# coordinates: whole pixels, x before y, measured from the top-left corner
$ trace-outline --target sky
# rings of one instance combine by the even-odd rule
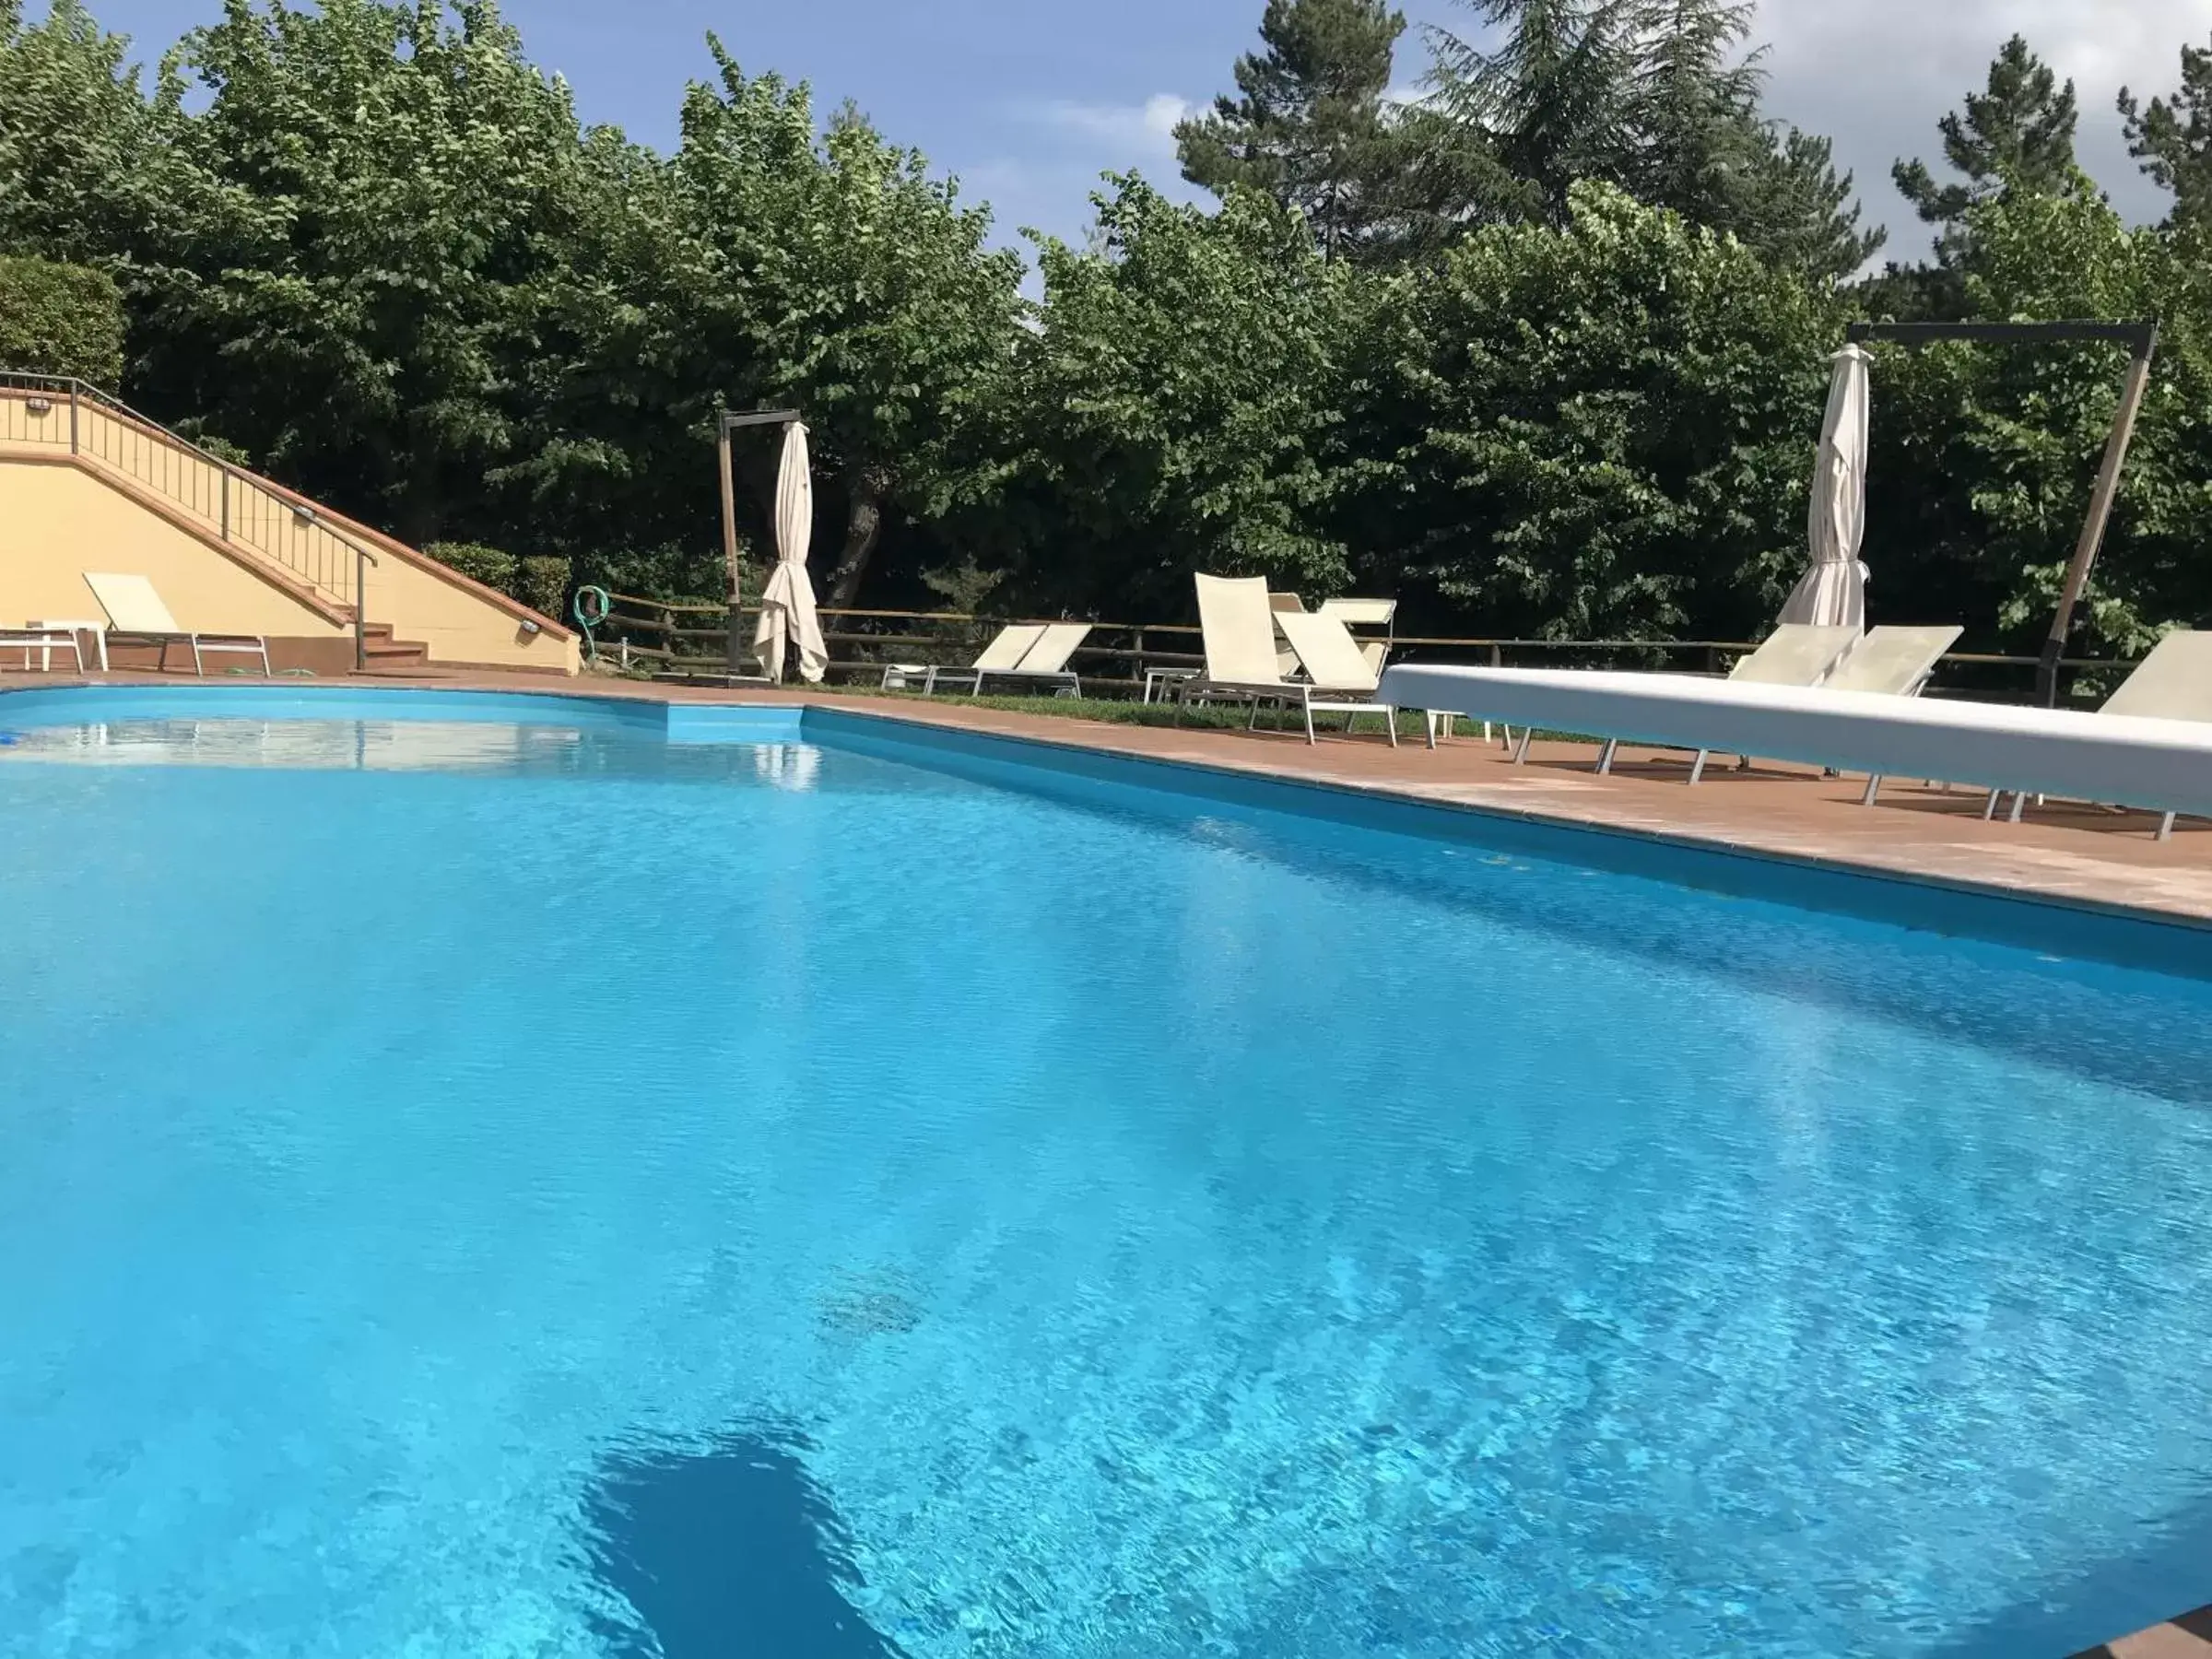
[[[993,207],[1001,241],[1027,225],[1079,241],[1100,171],[1133,168],[1182,192],[1171,133],[1176,118],[1230,87],[1232,61],[1254,43],[1262,0],[504,0],[534,61],[568,77],[585,120],[614,122],[647,143],[670,144],[682,84],[709,72],[702,37],[712,29],[748,73],[771,70],[811,82],[824,111],[850,98],[894,141],[917,147]],[[1760,0],[1754,34],[1768,45],[1769,112],[1834,138],[1840,161],[1854,171],[1870,219],[1891,227],[1891,255],[1919,256],[1927,236],[1888,182],[1890,162],[1901,156],[1937,157],[1936,119],[1984,79],[1988,60],[2014,30],[2077,84],[2082,108],[2081,160],[2130,218],[2158,218],[2160,199],[2126,155],[2112,101],[2124,83],[2144,95],[2171,89],[2182,43],[2212,44],[2212,0]],[[184,29],[216,16],[218,0],[88,0],[105,27],[131,34],[149,60]],[[1415,26],[1400,47],[1398,78],[1410,89],[1426,63],[1419,28],[1437,24],[1472,34],[1475,17],[1451,0],[1399,0]]]

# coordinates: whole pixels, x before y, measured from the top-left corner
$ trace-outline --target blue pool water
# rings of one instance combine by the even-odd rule
[[[621,726],[142,721],[22,731],[0,751],[0,1653],[48,1655],[2055,1655],[2212,1598],[2212,986],[1452,844],[1125,788],[1078,803],[885,755],[800,743],[684,747]]]

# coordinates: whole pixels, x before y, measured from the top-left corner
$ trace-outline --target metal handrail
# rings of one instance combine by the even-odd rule
[[[80,378],[0,370],[0,394],[60,394],[68,398],[68,452],[95,460],[163,497],[191,515],[206,522],[223,542],[259,555],[336,605],[351,606],[359,635],[366,564],[382,562],[359,540],[319,512],[313,503],[265,479]],[[167,469],[135,466],[124,453],[91,445],[83,409],[95,408],[129,435],[212,470],[218,482],[211,500]],[[331,538],[336,548],[323,552],[312,546],[286,547],[283,535],[264,532],[263,524],[288,521]],[[237,494],[260,512],[238,512]]]

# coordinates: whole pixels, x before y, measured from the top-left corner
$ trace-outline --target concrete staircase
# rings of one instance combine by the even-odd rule
[[[149,576],[184,629],[266,635],[275,665],[324,674],[354,672],[357,652],[367,672],[397,676],[451,666],[573,674],[579,670],[577,636],[568,629],[388,535],[207,452],[82,382],[0,371],[0,625],[86,613],[85,571],[133,571]]]

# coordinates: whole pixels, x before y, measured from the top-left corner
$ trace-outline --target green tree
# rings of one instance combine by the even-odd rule
[[[858,594],[890,513],[935,518],[972,496],[986,481],[971,464],[971,427],[1002,377],[1019,330],[1021,261],[1012,251],[988,249],[989,212],[962,203],[956,182],[932,178],[921,154],[890,145],[850,108],[817,135],[808,90],[768,75],[749,80],[711,36],[720,82],[691,87],[684,104],[682,146],[669,166],[665,273],[647,309],[653,359],[673,365],[679,392],[701,413],[719,396],[737,407],[766,400],[798,406],[816,432],[818,469],[838,478],[844,500],[843,537],[826,578],[829,603],[849,606]]]
[[[1377,0],[1269,0],[1259,29],[1265,51],[1241,56],[1233,69],[1241,98],[1218,97],[1211,114],[1181,122],[1175,135],[1185,177],[1222,196],[1236,186],[1255,190],[1303,213],[1327,255],[1334,256],[1376,238],[1397,147],[1382,102],[1391,81],[1394,46],[1406,27],[1405,16]]]
[[[1580,178],[1621,180],[1633,167],[1631,130],[1638,64],[1637,0],[1466,0],[1491,42],[1481,45],[1440,28],[1431,31],[1430,96],[1439,116],[1477,135],[1510,182],[1495,201],[1469,203],[1465,217],[1477,221],[1531,219],[1558,224],[1568,217],[1570,188]]]
[[[1217,215],[1174,205],[1130,174],[1098,200],[1098,221],[1088,251],[1044,238],[1038,253],[1046,294],[1035,332],[1023,340],[1015,395],[1005,413],[1015,460],[1002,500],[1019,544],[1018,589],[1093,614],[1188,614],[1191,571],[1265,574],[1279,587],[1326,594],[1347,581],[1346,549],[1322,528],[1335,480],[1320,457],[1336,418],[1333,394],[1356,271],[1323,260],[1298,218],[1262,195],[1233,189]]]
[[[1414,609],[1497,633],[1572,638],[1661,638],[1690,631],[1738,638],[1770,617],[1802,568],[1806,484],[1822,407],[1827,356],[1841,331],[1841,304],[1741,245],[1603,185],[1574,185],[1568,225],[1491,226],[1465,241],[1433,275],[1404,274],[1370,311],[1356,382],[1365,388],[1341,430],[1351,482],[1338,532],[1364,552],[1361,577],[1414,600]]]
[[[181,88],[173,76],[162,74],[149,95],[137,67],[127,63],[128,39],[103,31],[78,0],[55,0],[42,22],[26,28],[21,0],[0,0],[0,249],[119,268],[129,263],[157,264],[194,198],[191,179],[174,150]]]
[[[1465,196],[1445,214],[1460,222],[1565,221],[1571,185],[1585,179],[1614,183],[1650,205],[1674,209],[1696,224],[1734,234],[1771,259],[1830,281],[1856,271],[1883,241],[1881,231],[1863,229],[1849,175],[1838,175],[1828,142],[1766,121],[1759,107],[1765,83],[1759,52],[1746,50],[1753,7],[1741,0],[1476,0],[1477,13],[1492,33],[1481,47],[1438,30],[1434,111],[1422,112],[1412,128],[1428,135],[1444,124],[1464,135],[1440,142],[1444,154],[1469,157]]]
[[[383,521],[411,541],[490,532],[488,475],[516,459],[516,412],[508,394],[533,350],[539,289],[568,253],[566,232],[585,190],[579,131],[566,86],[535,71],[489,0],[465,0],[451,13],[436,0],[330,0],[314,11],[228,0],[221,21],[186,36],[178,58],[208,100],[180,133],[180,148],[215,188],[182,250],[190,278],[174,286],[148,324],[154,337],[142,372],[162,408],[198,412],[293,480]]]
[[[2138,159],[2144,172],[2176,197],[2171,218],[2176,223],[2202,218],[2212,213],[2212,49],[2183,45],[2181,51],[2181,82],[2171,97],[2154,97],[2146,107],[2124,87],[2117,99],[2131,154]]]
[[[1637,19],[1641,55],[1630,119],[1631,162],[1618,181],[1645,203],[1673,209],[1696,224],[1733,233],[1770,259],[1825,279],[1839,279],[1858,270],[1887,240],[1884,230],[1862,229],[1851,177],[1834,169],[1830,141],[1766,121],[1759,111],[1764,89],[1763,49],[1746,52],[1754,6],[1728,0],[1649,0]]]
[[[1892,171],[1895,184],[1925,221],[1938,228],[1936,249],[1940,262],[1953,263],[1960,253],[1969,209],[2008,192],[2052,193],[2074,188],[2079,177],[2073,151],[2078,115],[2073,82],[2059,85],[2053,71],[2015,33],[1990,65],[1984,91],[1966,95],[1963,111],[1947,113],[1938,123],[1945,159],[1962,179],[1940,182],[1923,160],[1899,160]]]
[[[1819,280],[1841,280],[1861,270],[1888,241],[1885,228],[1865,226],[1852,175],[1834,167],[1831,140],[1791,127],[1766,128],[1766,152],[1755,155],[1736,181],[1728,216],[1723,223],[1773,263]]]

